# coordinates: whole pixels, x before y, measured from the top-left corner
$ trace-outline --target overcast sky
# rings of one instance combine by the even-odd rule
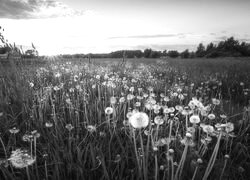
[[[151,48],[156,50],[175,49],[181,51],[187,48],[191,50],[195,49],[198,43],[202,43],[217,42],[226,38],[232,36],[241,41],[250,42],[250,0],[59,0],[0,0],[0,24],[5,30],[4,35],[10,42],[14,42],[19,45],[30,46],[32,41],[41,54],[53,55],[67,53],[94,53],[109,52],[124,49],[140,49]]]

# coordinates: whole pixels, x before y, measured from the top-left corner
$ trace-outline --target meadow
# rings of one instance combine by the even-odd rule
[[[250,175],[250,140],[249,136],[250,116],[250,58],[182,59],[93,59],[63,59],[55,57],[44,60],[20,61],[0,62],[0,179],[20,180],[67,179],[81,180],[86,179],[117,179],[173,180],[188,179],[192,180],[221,179],[247,179]]]

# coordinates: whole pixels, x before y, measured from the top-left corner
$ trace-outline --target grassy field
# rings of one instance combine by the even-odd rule
[[[0,179],[37,179],[41,180],[46,179],[137,179],[169,179],[173,180],[186,179],[247,179],[250,175],[250,140],[249,136],[250,108],[250,58],[185,59],[119,59],[62,59],[58,58],[49,58],[44,61],[39,60],[12,62],[0,62]]]

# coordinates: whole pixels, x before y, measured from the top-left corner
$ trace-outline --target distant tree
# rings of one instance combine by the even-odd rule
[[[153,49],[145,49],[144,52],[144,57],[146,58],[150,58],[150,57],[152,50]]]
[[[191,51],[193,52],[190,52],[189,58],[195,58],[195,52]]]
[[[234,37],[231,37],[227,39],[224,43],[224,47],[226,51],[233,51],[237,50],[237,46],[239,46],[239,41],[234,39]]]
[[[159,51],[154,51],[152,50],[149,57],[152,58],[160,58],[161,56],[161,52]]]
[[[118,50],[120,51],[115,51],[108,54],[109,57],[112,58],[123,58],[125,56],[127,58],[135,58],[135,57],[139,58],[143,57],[143,52],[140,50]]]
[[[181,52],[180,56],[181,54],[181,58],[189,58],[190,56],[189,50],[187,49],[185,50],[182,52]]]
[[[38,51],[34,49],[28,49],[30,50],[26,50],[24,56],[26,58],[33,58],[38,56]]]
[[[172,50],[168,51],[168,56],[174,58],[178,57],[179,56],[179,52],[175,50]]]
[[[208,44],[206,48],[206,53],[207,53],[211,51],[215,48],[215,46],[212,42]]]
[[[165,50],[162,52],[162,56],[165,57],[167,56],[167,50]]]
[[[125,50],[123,56],[124,58],[124,56],[128,58],[136,58],[134,57],[139,58],[143,57],[143,52],[140,50]]]
[[[203,44],[201,43],[200,43],[197,48],[196,53],[196,57],[204,57],[205,55],[205,48]]]
[[[84,58],[86,56],[83,54],[74,54],[73,57],[76,58]]]
[[[214,58],[218,56],[217,49],[216,51],[216,47],[212,42],[208,44],[206,48],[205,56],[208,58]]]
[[[72,55],[68,54],[64,54],[63,53],[62,58],[68,59],[72,59],[74,57]]]
[[[216,58],[220,56],[220,54],[217,50],[213,50],[215,51],[212,51],[207,54],[206,55],[207,58]]]
[[[0,47],[0,54],[4,54],[11,51],[11,48],[8,46],[2,46],[4,47]]]
[[[250,45],[245,42],[243,42],[239,45],[239,49],[238,47],[240,53],[241,53],[242,56],[250,56]]]
[[[239,41],[234,39],[234,37],[230,37],[224,41],[220,41],[215,49],[215,50],[212,51],[212,53],[210,53],[208,57],[235,57],[246,56],[250,56],[250,52],[248,55],[247,45],[248,47],[247,43],[243,42],[240,45]]]

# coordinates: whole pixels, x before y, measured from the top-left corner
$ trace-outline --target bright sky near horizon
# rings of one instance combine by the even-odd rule
[[[102,53],[125,49],[140,49],[151,48],[157,50],[165,50],[175,49],[181,51],[188,48],[193,51],[199,43],[217,42],[232,36],[241,41],[250,42],[250,0],[0,0],[0,25],[5,29],[4,34],[6,38],[10,41],[28,48],[33,42],[41,55],[48,55],[82,53]]]

